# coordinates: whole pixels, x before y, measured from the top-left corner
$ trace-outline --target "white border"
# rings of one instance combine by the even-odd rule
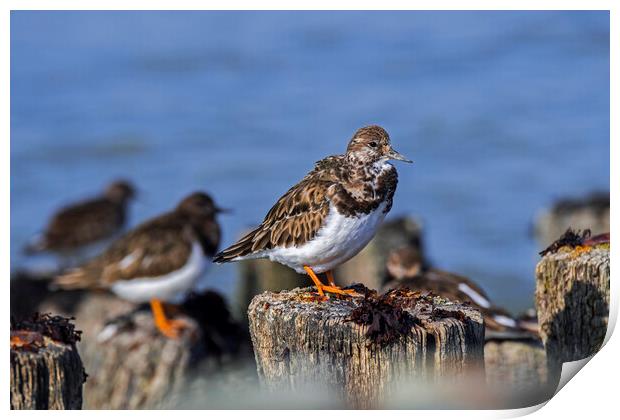
[[[509,1],[443,1],[401,1],[385,0],[381,2],[320,0],[300,2],[294,5],[285,1],[232,1],[215,4],[195,0],[153,1],[118,0],[100,1],[59,0],[54,2],[38,0],[6,0],[2,2],[2,14],[0,18],[0,55],[3,59],[1,69],[0,130],[4,152],[0,156],[3,176],[0,182],[0,192],[5,199],[2,206],[2,227],[3,239],[0,243],[5,292],[2,297],[7,313],[9,305],[10,247],[10,147],[9,143],[10,133],[10,64],[10,10],[170,10],[194,10],[207,9],[220,10],[243,9],[263,10],[286,9],[290,10],[351,9],[378,10],[382,9],[461,10],[611,10],[611,138],[616,140],[611,143],[611,178],[610,182],[612,210],[618,208],[617,194],[620,175],[614,164],[618,164],[617,152],[618,130],[618,89],[617,76],[620,72],[619,59],[618,2],[597,0],[589,1],[535,1],[531,0]],[[542,410],[535,411],[543,405],[522,410],[482,411],[392,411],[384,415],[406,418],[412,417],[440,419],[447,418],[503,418],[523,415],[536,411],[531,417],[538,418],[554,417],[563,418],[606,418],[617,415],[617,379],[620,372],[618,360],[620,353],[620,339],[608,335],[606,345],[579,375],[579,380],[570,381]],[[223,415],[250,415],[254,417],[274,419],[296,417],[309,418],[318,414],[311,411],[257,411],[246,414],[239,412],[187,412],[182,415],[194,418]],[[384,414],[373,411],[339,411],[335,413],[322,411],[319,416],[336,414],[340,417],[369,418]],[[610,333],[615,325],[618,310],[619,294],[613,283],[611,289],[612,297],[610,320]],[[4,407],[9,408],[9,382],[8,363],[3,368],[2,382],[4,390],[1,395]],[[122,417],[140,415],[157,416],[168,416],[165,412],[134,413],[118,412],[113,415]],[[85,415],[78,412],[44,412],[46,416],[74,416]],[[40,416],[42,412],[21,412],[11,411],[10,416],[29,417]],[[618,237],[617,224],[612,215],[611,229],[613,238]],[[100,411],[87,414],[101,418],[109,416],[108,412]],[[9,326],[7,321],[3,324],[4,337],[9,336]],[[5,363],[8,358],[8,346],[3,349]],[[612,247],[612,260],[616,260],[617,250]]]

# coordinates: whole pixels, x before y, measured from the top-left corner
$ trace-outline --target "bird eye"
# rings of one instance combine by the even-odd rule
[[[373,142],[375,141],[369,143],[370,148],[371,147],[376,148],[377,146],[377,142]]]

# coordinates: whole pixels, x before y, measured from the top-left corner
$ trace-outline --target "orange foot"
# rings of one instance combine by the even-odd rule
[[[154,299],[150,302],[155,324],[159,331],[168,338],[175,339],[179,338],[183,330],[187,327],[187,322],[180,320],[176,320],[167,318],[161,300]]]
[[[360,297],[364,296],[352,289],[343,289],[339,287],[335,286],[323,286],[323,290],[326,292],[335,294],[352,296],[353,297]]]
[[[325,296],[324,293],[325,292],[341,295],[345,295],[357,297],[362,297],[362,295],[350,289],[343,289],[335,285],[331,271],[329,271],[327,275],[331,286],[327,286],[322,283],[314,272],[310,266],[304,266],[304,269],[314,282],[318,292],[319,296]]]

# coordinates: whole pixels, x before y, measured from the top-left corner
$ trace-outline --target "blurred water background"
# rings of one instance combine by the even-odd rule
[[[414,165],[397,164],[400,179],[391,215],[413,214],[424,223],[427,252],[437,266],[466,275],[482,284],[497,303],[516,312],[533,306],[534,268],[540,247],[528,233],[535,213],[558,197],[609,189],[609,14],[605,12],[11,12],[11,268],[45,264],[21,256],[21,246],[42,228],[50,213],[62,204],[96,193],[111,179],[121,176],[133,179],[143,194],[131,208],[130,226],[170,208],[186,194],[199,188],[210,192],[222,206],[234,209],[234,214],[220,217],[224,232],[223,245],[228,245],[246,228],[259,222],[276,199],[326,155],[342,153],[352,133],[361,126],[376,122],[388,130],[396,149],[415,161]],[[214,266],[208,274],[212,286],[231,297],[235,284],[235,265]]]

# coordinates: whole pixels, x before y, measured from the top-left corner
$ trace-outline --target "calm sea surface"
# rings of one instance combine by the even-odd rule
[[[395,148],[415,161],[415,165],[397,164],[400,180],[391,215],[413,214],[424,223],[427,249],[432,261],[442,268],[468,275],[482,284],[498,303],[516,311],[532,306],[534,268],[540,247],[528,234],[535,212],[559,197],[609,189],[609,15],[605,12],[322,12],[308,13],[276,12],[249,13],[213,12],[13,12],[11,20],[11,259],[14,268],[45,263],[20,256],[20,248],[57,206],[100,190],[111,179],[120,175],[135,180],[143,194],[131,209],[131,225],[169,209],[184,195],[199,188],[210,192],[222,206],[233,208],[235,214],[221,217],[226,246],[245,228],[260,221],[273,202],[325,155],[341,153],[356,127],[378,122],[390,132]],[[235,287],[235,265],[214,267],[208,274],[213,287],[230,294]]]

